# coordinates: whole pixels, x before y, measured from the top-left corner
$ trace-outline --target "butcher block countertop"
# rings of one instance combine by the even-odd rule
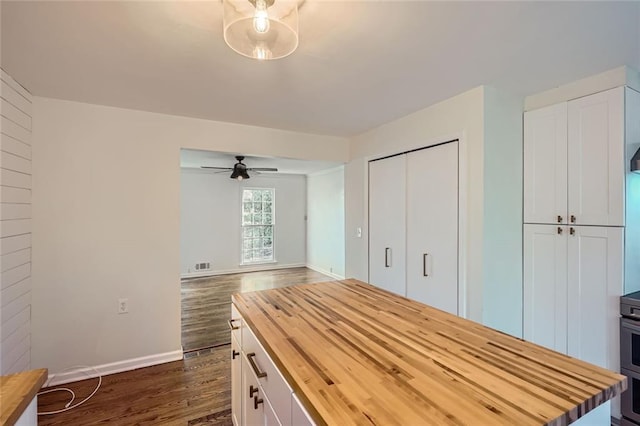
[[[347,280],[304,285],[232,295],[233,302],[317,424],[339,425],[360,424],[395,425],[565,425],[625,390],[627,386],[626,377],[505,334],[414,301],[387,292],[351,278]]]
[[[13,425],[17,421],[36,395],[44,383],[47,378],[47,369],[37,369],[0,377],[0,425],[5,426]]]

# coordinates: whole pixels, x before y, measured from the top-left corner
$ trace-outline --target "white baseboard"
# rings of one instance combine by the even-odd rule
[[[187,273],[183,273],[180,275],[181,279],[192,278],[198,278],[221,275],[249,272],[254,272],[272,270],[304,267],[307,265],[303,263],[298,263],[296,264],[263,264],[249,265],[235,269],[211,271],[203,271]]]
[[[117,373],[174,361],[183,360],[183,350],[175,351],[157,354],[136,358],[95,366],[93,368],[85,367],[81,367],[70,371],[57,374],[49,374],[49,382],[45,385],[52,386],[98,377],[98,374],[104,376]]]
[[[327,271],[322,268],[315,266],[316,265],[307,264],[306,267],[315,271],[331,277],[338,280],[344,280],[345,278],[344,276],[338,275],[331,272]]]

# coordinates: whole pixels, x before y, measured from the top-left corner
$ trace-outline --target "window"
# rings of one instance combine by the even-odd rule
[[[274,208],[275,198],[274,189],[243,189],[242,198],[242,263],[268,262],[274,260],[273,240],[274,232]]]

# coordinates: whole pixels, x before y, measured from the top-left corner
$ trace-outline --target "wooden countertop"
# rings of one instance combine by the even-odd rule
[[[232,295],[233,302],[312,416],[318,424],[341,425],[355,424],[400,425],[565,425],[625,390],[627,386],[626,377],[441,311],[352,279]]]
[[[47,369],[37,369],[0,377],[0,425],[7,426],[13,425],[17,421],[36,395],[46,380],[47,376]]]

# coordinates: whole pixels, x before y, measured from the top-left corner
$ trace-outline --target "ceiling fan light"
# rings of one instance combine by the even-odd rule
[[[290,55],[298,46],[298,0],[223,0],[223,28],[224,40],[231,49],[244,56],[260,60],[277,59]],[[256,29],[256,4],[258,4],[261,23]],[[266,16],[267,22],[263,22]]]
[[[234,167],[234,169],[230,177],[231,179],[235,179],[239,181],[246,179],[249,179],[250,177],[245,169],[242,169],[238,167]]]

